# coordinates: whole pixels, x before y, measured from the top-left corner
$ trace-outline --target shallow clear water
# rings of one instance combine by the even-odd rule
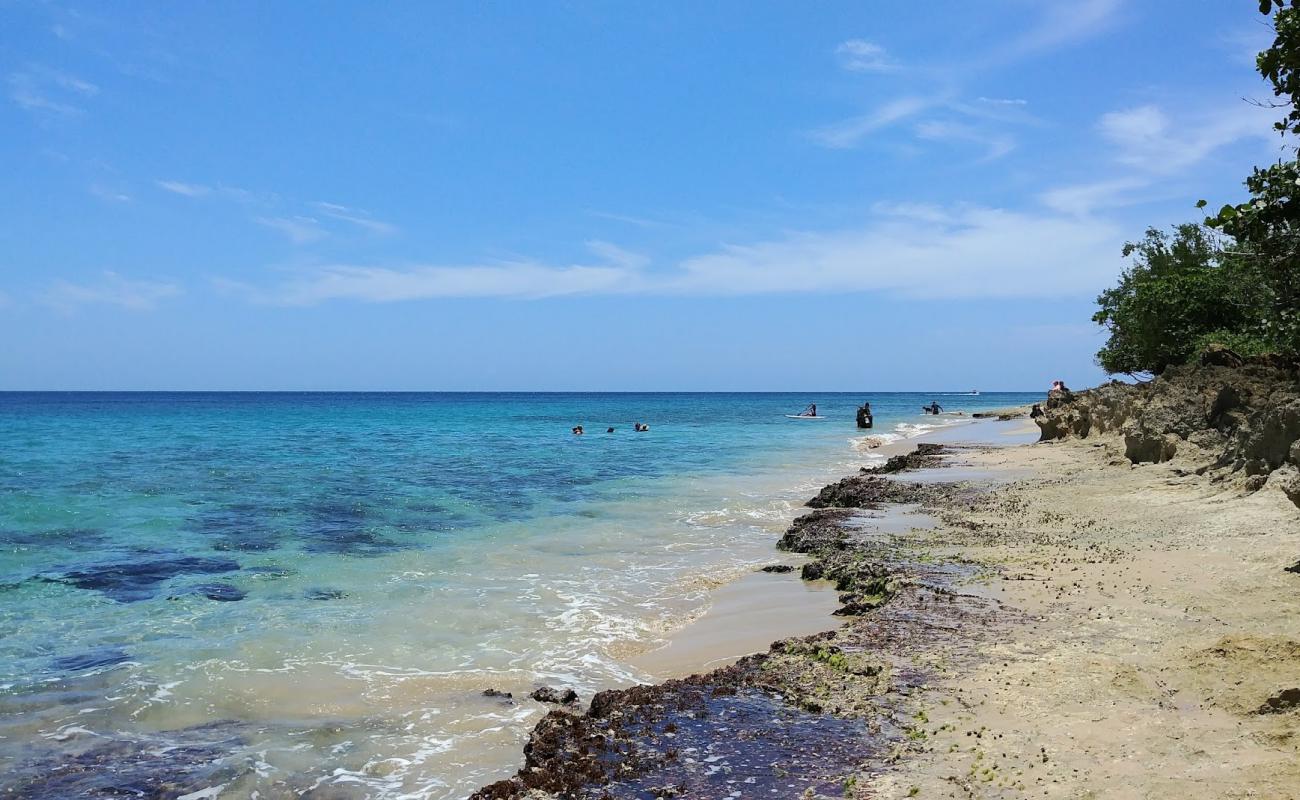
[[[1039,395],[871,394],[877,429],[863,433],[852,426],[859,395],[707,394],[118,394],[0,393],[0,778],[0,788],[31,796],[67,797],[133,788],[146,793],[164,779],[174,795],[211,788],[199,796],[457,797],[514,769],[520,740],[542,711],[535,703],[506,704],[480,694],[489,686],[523,694],[539,682],[572,686],[585,693],[642,678],[625,662],[704,609],[709,587],[772,559],[774,538],[814,488],[872,458],[862,434],[917,433],[920,406],[936,398],[950,413],[1031,402]],[[786,420],[814,400],[826,421]]]

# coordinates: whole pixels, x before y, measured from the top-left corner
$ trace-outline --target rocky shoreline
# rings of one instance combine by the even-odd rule
[[[886,524],[907,513],[907,528],[934,523],[931,512],[972,502],[983,490],[965,482],[911,482],[878,475],[937,468],[954,449],[924,444],[878,468],[827,486],[807,504],[814,510],[796,519],[777,545],[779,549],[811,556],[801,569],[804,580],[833,580],[840,595],[842,626],[821,634],[775,641],[767,652],[749,656],[729,666],[684,679],[597,693],[585,712],[555,708],[534,729],[525,748],[525,765],[515,776],[480,789],[474,800],[529,797],[595,798],[793,796],[843,796],[883,771],[925,733],[907,699],[936,676],[936,663],[953,670],[978,655],[979,643],[999,634],[1008,612],[996,600],[961,591],[976,568],[966,562],[933,560],[895,536]]]
[[[822,488],[780,539],[779,549],[808,555],[801,577],[835,582],[841,625],[818,635],[784,639],[729,666],[679,680],[599,692],[588,705],[554,709],[532,730],[518,774],[478,790],[474,800],[565,798],[916,797],[1255,797],[1300,798],[1300,520],[1289,497],[1285,456],[1264,482],[1238,479],[1259,468],[1242,461],[1197,469],[1215,444],[1285,439],[1290,431],[1260,424],[1246,402],[1245,421],[1181,439],[1172,461],[1132,460],[1125,421],[1029,446],[925,446]],[[1035,420],[1046,433],[1059,420],[1099,402],[1083,392]],[[1151,426],[1152,412],[1135,402],[1127,407]],[[1110,393],[1158,393],[1167,389],[1139,386]]]

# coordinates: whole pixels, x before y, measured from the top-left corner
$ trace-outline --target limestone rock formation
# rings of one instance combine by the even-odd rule
[[[1215,470],[1238,475],[1251,489],[1274,483],[1300,506],[1300,379],[1298,364],[1273,356],[1245,358],[1223,348],[1214,348],[1203,354],[1200,363],[1171,367],[1152,381],[1132,385],[1115,381],[1081,393],[1052,392],[1044,406],[1044,414],[1037,418],[1042,441],[1107,434],[1122,438],[1126,457],[1134,464],[1170,461],[1176,457],[1187,459],[1199,471]]]

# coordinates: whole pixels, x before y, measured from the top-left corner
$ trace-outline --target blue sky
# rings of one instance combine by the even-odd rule
[[[1103,379],[1091,358],[1103,338],[1089,319],[1093,299],[1124,267],[1119,248],[1147,228],[1196,218],[1195,200],[1239,201],[1244,174],[1282,153],[1267,111],[1242,100],[1268,96],[1251,63],[1271,37],[1253,1],[1004,0],[914,3],[365,3],[73,4],[0,0],[0,389],[371,389],[774,390],[1039,389],[1058,377],[1079,386]]]

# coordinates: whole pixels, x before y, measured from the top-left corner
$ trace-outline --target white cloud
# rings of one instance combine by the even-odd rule
[[[126,193],[99,183],[94,183],[89,188],[89,192],[100,199],[116,203],[130,203],[133,199]]]
[[[112,271],[104,273],[102,280],[95,283],[75,283],[58,279],[41,298],[43,302],[61,310],[70,312],[87,305],[111,305],[130,310],[142,311],[154,308],[160,301],[180,294],[183,290],[177,284],[167,282],[127,279]]]
[[[1016,142],[1010,135],[991,133],[968,125],[952,122],[928,121],[917,124],[916,133],[919,138],[932,141],[949,141],[964,142],[976,145],[985,151],[980,161],[985,162],[995,160],[1008,154],[1015,149]]]
[[[883,46],[861,39],[850,39],[837,46],[835,53],[841,66],[845,69],[852,71],[883,72],[895,71],[900,68],[896,61],[890,57]]]
[[[1097,126],[1102,136],[1116,148],[1116,160],[1122,164],[1155,173],[1169,173],[1181,170],[1204,159],[1219,148],[1245,138],[1268,138],[1273,132],[1271,128],[1272,116],[1270,111],[1244,102],[1237,102],[1226,108],[1180,121],[1175,125],[1163,110],[1151,104],[1104,114]]]
[[[295,244],[305,244],[320,240],[327,235],[315,218],[303,216],[291,217],[258,217],[255,221],[282,234]]]
[[[657,228],[664,227],[668,224],[666,223],[644,217],[592,210],[587,213],[594,217],[620,222],[640,228]]]
[[[1148,201],[1186,173],[1190,168],[1211,157],[1219,149],[1247,139],[1268,140],[1272,133],[1270,112],[1242,101],[1221,109],[1187,115],[1174,120],[1158,106],[1145,105],[1108,113],[1102,116],[1096,126],[1100,136],[1112,149],[1111,158],[1125,169],[1121,175],[1047,189],[1039,198],[1047,207],[1064,214],[1088,215],[1100,210],[1119,208]]]
[[[208,186],[168,180],[158,180],[154,182],[159,188],[172,193],[188,197],[196,197],[205,196],[211,193],[212,189]]]
[[[875,220],[860,229],[829,233],[798,234],[750,245],[727,247],[718,252],[686,260],[680,267],[684,274],[672,284],[681,291],[727,294],[814,291],[884,291],[912,297],[941,298],[1062,296],[1094,291],[1114,277],[1121,232],[1110,222],[979,207],[962,207],[939,210],[928,206],[919,215],[902,208],[901,213]]]
[[[935,105],[936,100],[913,96],[898,99],[888,103],[867,114],[840,122],[815,131],[811,135],[814,140],[827,147],[839,149],[853,147],[870,134],[918,114]]]
[[[1121,0],[1058,0],[1039,4],[1045,7],[1045,12],[1032,27],[995,52],[992,59],[996,62],[1011,61],[1041,52],[1054,50],[1093,36],[1110,26],[1121,7]]]
[[[1117,268],[1123,231],[1108,221],[1044,212],[1016,212],[988,207],[878,206],[872,219],[861,226],[835,232],[805,232],[745,245],[731,245],[653,270],[645,257],[599,241],[587,244],[599,257],[597,263],[554,266],[529,260],[485,265],[416,265],[401,267],[333,264],[300,273],[280,285],[263,288],[225,281],[220,284],[255,301],[289,305],[311,305],[334,300],[381,302],[457,297],[505,297],[532,298],[579,294],[681,294],[715,296],[772,293],[877,291],[919,298],[1052,297],[1095,292],[1112,279]]]
[[[1040,199],[1047,207],[1062,213],[1080,216],[1086,216],[1099,209],[1117,208],[1142,202],[1146,199],[1141,192],[1149,186],[1149,180],[1129,177],[1058,187],[1048,190],[1040,195]]]
[[[391,235],[397,232],[397,227],[391,224],[377,220],[370,216],[368,212],[333,203],[320,201],[312,204],[318,211],[327,217],[346,222],[378,235]]]
[[[978,102],[987,104],[1005,106],[1024,106],[1028,104],[1028,100],[1015,98],[993,98],[981,96],[977,98]]]
[[[25,110],[67,116],[82,114],[84,110],[75,103],[76,99],[93,96],[99,92],[98,86],[68,74],[37,65],[30,65],[26,70],[8,75],[9,97],[14,103]]]

